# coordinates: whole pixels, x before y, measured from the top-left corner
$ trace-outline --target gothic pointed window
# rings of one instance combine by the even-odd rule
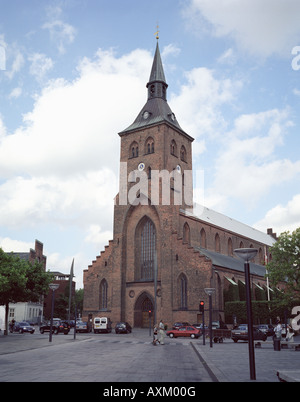
[[[188,224],[189,223],[185,223],[183,229],[183,242],[186,243],[190,244],[190,228]]]
[[[178,282],[178,287],[179,305],[179,309],[187,309],[187,279],[185,275],[183,274],[182,273],[179,277]]]
[[[104,310],[107,309],[107,304],[108,286],[107,281],[104,279],[103,279],[100,284],[99,295],[99,308],[100,310]]]
[[[136,280],[150,281],[154,281],[154,262],[156,246],[156,232],[155,227],[153,223],[148,217],[144,217],[137,226],[135,239],[136,243],[136,253],[135,274]]]

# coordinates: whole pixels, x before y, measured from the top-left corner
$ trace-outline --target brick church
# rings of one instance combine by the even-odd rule
[[[266,283],[264,261],[266,257],[270,258],[269,247],[274,244],[276,236],[271,229],[264,233],[206,207],[192,207],[192,137],[183,131],[167,101],[167,86],[158,41],[147,88],[147,101],[131,125],[119,133],[121,142],[120,157],[120,188],[115,200],[113,238],[101,253],[84,272],[84,297],[83,318],[87,320],[99,316],[109,317],[114,324],[119,321],[127,321],[132,327],[149,327],[149,309],[156,321],[162,320],[170,327],[175,321],[202,322],[202,316],[199,312],[199,300],[205,300],[207,310],[208,298],[204,288],[215,288],[212,298],[213,320],[224,320],[224,294],[229,288],[245,282],[243,262],[232,251],[237,248],[252,247],[260,250],[251,265],[251,289],[270,290]]]

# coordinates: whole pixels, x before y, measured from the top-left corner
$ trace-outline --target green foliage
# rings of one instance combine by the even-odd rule
[[[7,316],[7,311],[9,303],[27,302],[28,301],[37,302],[41,296],[48,293],[48,287],[53,277],[49,273],[44,271],[42,264],[36,262],[32,263],[26,260],[18,258],[11,253],[5,253],[0,247],[0,305],[6,305],[6,318]]]
[[[287,231],[281,234],[275,244],[270,250],[273,259],[268,263],[267,267],[270,282],[274,287],[279,286],[284,281],[286,284],[284,291],[285,292],[278,296],[286,302],[290,299],[300,295],[300,227],[291,233]]]
[[[275,323],[278,316],[283,321],[285,314],[289,317],[293,306],[300,305],[300,300],[294,300],[287,304],[280,304],[276,301],[252,301],[252,310],[253,320],[255,324],[264,323],[269,323],[271,318],[272,323]],[[235,316],[238,323],[247,323],[247,310],[245,301],[234,301],[230,302],[225,302],[225,323],[233,323],[233,316]]]

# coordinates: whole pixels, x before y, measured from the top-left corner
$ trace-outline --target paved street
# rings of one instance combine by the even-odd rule
[[[190,339],[166,339],[165,345],[154,347],[151,343],[152,338],[147,330],[134,330],[132,334],[76,334],[76,340],[73,340],[73,334],[65,335],[54,335],[52,343],[48,343],[49,335],[12,334],[7,337],[0,336],[0,381],[23,381],[27,382],[40,381],[71,381],[82,382],[86,381],[113,382],[207,382],[213,381],[191,345]]]
[[[53,335],[53,340],[50,344],[48,334],[11,334],[7,336],[0,335],[0,381],[5,382],[16,381],[20,382],[61,381],[116,383],[188,383],[198,384],[204,382],[250,382],[249,373],[248,342],[241,342],[235,343],[230,340],[226,340],[220,344],[214,344],[211,349],[208,340],[204,346],[202,339],[194,340],[181,338],[173,339],[166,338],[164,346],[159,345],[154,347],[151,343],[152,338],[149,334],[148,330],[134,329],[132,334],[77,334],[75,341],[73,334],[65,335]],[[266,342],[261,342],[261,348],[255,348],[256,382],[279,382],[276,373],[280,370],[300,370],[300,352],[290,349],[274,350],[271,338]]]

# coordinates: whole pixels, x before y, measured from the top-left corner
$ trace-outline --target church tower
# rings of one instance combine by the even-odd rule
[[[119,133],[121,140],[121,150],[120,193],[120,204],[146,202],[145,198],[137,200],[143,194],[154,205],[166,205],[173,204],[181,206],[192,206],[193,199],[192,172],[192,155],[191,144],[194,139],[184,132],[178,122],[175,115],[169,106],[167,100],[167,91],[168,85],[165,78],[158,42],[157,42],[155,54],[149,80],[147,84],[147,101],[135,120],[128,128]],[[138,177],[140,185],[134,185]]]
[[[119,133],[121,139],[120,172],[120,189],[116,200],[114,212],[114,239],[118,239],[121,250],[121,291],[122,319],[128,318],[129,310],[133,316],[134,325],[139,326],[148,325],[148,310],[161,310],[161,296],[157,301],[156,294],[161,295],[164,283],[171,283],[169,268],[163,269],[164,262],[170,260],[170,233],[174,233],[180,230],[179,209],[192,206],[192,138],[182,130],[174,113],[167,102],[167,84],[162,63],[159,46],[157,41],[156,49],[149,80],[146,86],[147,90],[147,101],[132,124],[127,128]],[[168,302],[165,294],[164,304],[171,308],[171,298]],[[131,299],[127,297],[126,292],[130,294]]]

